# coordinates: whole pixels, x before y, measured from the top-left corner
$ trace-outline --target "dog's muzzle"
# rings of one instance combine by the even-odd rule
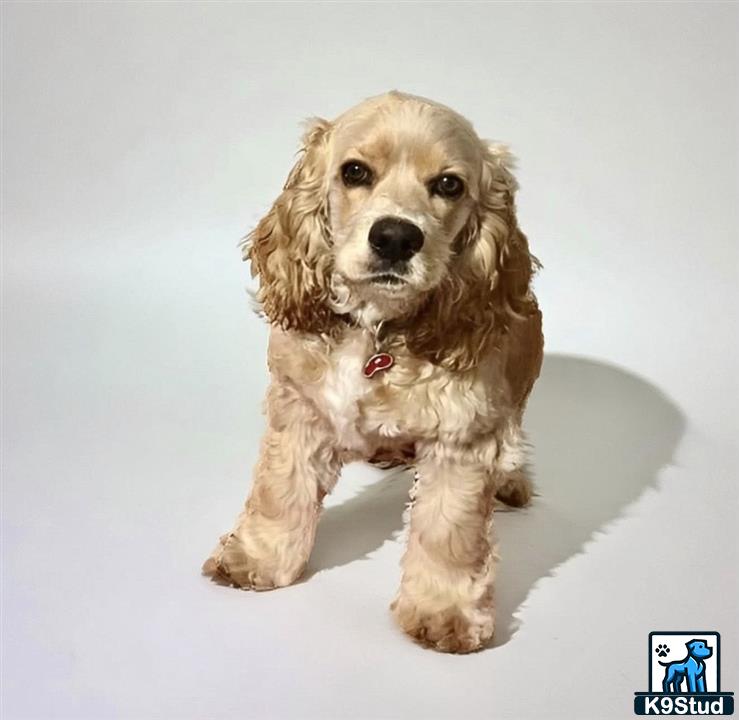
[[[418,226],[404,219],[392,217],[383,217],[374,222],[370,229],[368,236],[368,241],[375,255],[391,264],[407,261],[422,248],[424,241],[424,234]]]

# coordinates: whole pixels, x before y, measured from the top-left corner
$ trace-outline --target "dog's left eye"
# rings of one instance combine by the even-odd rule
[[[451,174],[446,174],[440,176],[432,181],[430,187],[431,193],[449,199],[455,199],[461,196],[464,190],[464,183],[458,176]]]

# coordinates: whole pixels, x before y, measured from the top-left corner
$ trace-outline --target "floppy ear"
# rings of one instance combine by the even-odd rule
[[[515,209],[515,195],[518,185],[511,171],[513,159],[505,146],[490,144],[485,148],[477,207],[457,240],[457,257],[453,259],[450,272],[431,296],[418,318],[418,326],[407,339],[410,350],[446,367],[463,370],[474,366],[491,341],[505,334],[515,319],[524,319],[538,312],[535,298],[530,290],[531,278],[539,263],[529,252],[527,239],[518,227]]]
[[[259,287],[257,299],[269,321],[286,329],[294,329],[307,332],[327,332],[335,322],[335,316],[327,304],[332,258],[330,250],[326,188],[327,147],[330,124],[323,119],[314,119],[305,133],[300,157],[290,173],[281,194],[267,214],[247,237],[244,246],[244,259],[250,259],[252,276],[259,275]]]
[[[514,159],[506,146],[490,143],[484,158],[481,186],[480,211],[476,234],[471,237],[470,262],[474,274],[487,283],[493,296],[499,323],[505,330],[512,318],[528,316],[535,302],[530,290],[531,277],[540,266],[538,260],[530,254],[527,239],[518,226],[515,204],[515,194],[519,186],[512,173]]]

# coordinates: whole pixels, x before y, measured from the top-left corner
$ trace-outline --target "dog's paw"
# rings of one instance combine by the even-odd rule
[[[659,644],[655,649],[656,654],[660,657],[666,657],[670,650],[668,646],[664,644]]]
[[[419,644],[442,652],[463,654],[479,651],[492,636],[494,627],[494,620],[492,610],[478,610],[474,609],[470,612],[463,612],[460,608],[452,607],[439,612],[426,612],[401,598],[397,598],[391,606],[391,610],[402,629]]]
[[[522,470],[515,470],[508,475],[506,481],[496,492],[495,498],[509,506],[519,508],[527,506],[531,501],[534,494],[532,483]]]
[[[249,590],[267,590],[272,589],[276,586],[272,579],[260,570],[255,560],[248,555],[242,543],[237,536],[232,533],[221,537],[218,546],[202,566],[202,573],[217,582]]]

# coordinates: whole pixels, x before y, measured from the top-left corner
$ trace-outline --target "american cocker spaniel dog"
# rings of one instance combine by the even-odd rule
[[[402,462],[416,469],[416,478],[407,512],[408,538],[399,591],[390,608],[402,629],[420,643],[449,653],[479,650],[494,632],[494,555],[490,534],[495,499],[517,507],[527,504],[533,491],[524,470],[525,455],[521,424],[526,401],[541,368],[543,345],[540,311],[530,285],[537,264],[517,223],[514,200],[517,185],[511,171],[512,159],[505,146],[483,142],[466,119],[443,105],[415,96],[392,92],[363,102],[331,122],[315,119],[305,134],[303,151],[273,206],[247,238],[243,251],[259,281],[258,300],[271,328],[268,355],[271,382],[265,403],[268,422],[249,498],[231,533],[222,537],[203,572],[245,589],[264,590],[290,585],[302,575],[311,552],[324,496],[334,488],[343,463],[360,459]]]

